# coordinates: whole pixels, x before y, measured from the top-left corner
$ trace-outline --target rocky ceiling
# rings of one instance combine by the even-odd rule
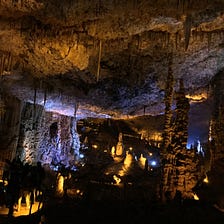
[[[198,100],[205,100],[207,96],[207,89],[212,78],[224,68],[224,0],[96,0],[0,0],[0,57],[1,93],[14,95],[24,101],[45,105],[46,110],[56,111],[63,114],[74,115],[74,108],[78,108],[77,115],[82,116],[109,116],[116,117],[149,114],[159,114],[163,112],[163,96],[169,61],[172,54],[172,68],[175,81],[183,77],[187,95]]]

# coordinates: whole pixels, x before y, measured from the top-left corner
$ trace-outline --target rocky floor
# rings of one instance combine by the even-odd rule
[[[103,201],[99,202],[95,201],[76,202],[66,199],[61,200],[52,200],[45,209],[38,213],[27,216],[16,217],[10,220],[5,217],[1,217],[0,222],[6,224],[40,224],[41,216],[45,218],[45,223],[50,224],[72,224],[78,221],[85,223],[136,223],[170,223],[174,224],[175,223],[189,224],[195,223],[199,224],[204,223],[210,223],[221,224],[224,220],[224,215],[212,206],[202,204],[193,202],[181,206],[176,204],[163,205],[147,203],[118,201],[114,202],[108,201]]]
[[[46,197],[44,206],[40,211],[29,216],[25,216],[15,217],[9,220],[7,216],[1,215],[0,219],[0,223],[5,224],[40,224],[41,216],[43,221],[41,224],[73,224],[77,222],[88,223],[96,223],[100,224],[111,223],[125,223],[132,224],[139,223],[137,224],[146,223],[169,223],[176,224],[174,223],[190,224],[194,223],[201,224],[208,223],[221,224],[224,220],[224,213],[223,213],[217,209],[211,204],[199,201],[192,200],[181,202],[173,202],[162,204],[153,197],[149,198],[146,194],[143,198],[142,189],[139,188],[139,192],[134,188],[127,189],[128,195],[122,190],[115,188],[110,190],[103,188],[96,188],[101,186],[94,185],[90,194],[75,198],[67,197],[59,198],[52,195],[47,197]],[[108,192],[110,192],[110,196],[109,198]]]
[[[153,176],[143,173],[141,178],[136,179],[132,176],[126,176],[127,182],[119,184],[114,184],[104,179],[98,179],[96,174],[94,180],[89,177],[85,180],[83,176],[79,176],[80,179],[72,184],[73,188],[67,190],[67,195],[62,197],[56,196],[55,189],[49,189],[44,195],[43,206],[41,210],[31,215],[26,215],[15,217],[10,219],[4,214],[0,214],[0,224],[73,224],[78,222],[87,223],[107,224],[114,223],[118,224],[123,223],[133,224],[150,223],[195,224],[193,223],[202,224],[209,223],[220,224],[224,224],[224,212],[218,209],[214,204],[222,202],[221,198],[222,194],[213,196],[215,189],[201,186],[197,191],[200,200],[178,200],[165,203],[161,203],[158,197],[158,176]],[[216,192],[223,192],[223,190],[216,187]],[[216,172],[219,170],[217,166]]]

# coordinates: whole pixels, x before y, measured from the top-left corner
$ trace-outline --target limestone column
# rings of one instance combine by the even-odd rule
[[[213,78],[211,86],[212,88],[213,108],[213,109],[211,121],[212,125],[211,126],[210,141],[211,151],[213,158],[213,163],[217,160],[223,158],[224,158],[224,115],[223,117],[224,111],[224,80],[223,75],[224,77],[224,72],[220,72],[220,73],[216,75],[214,79]]]
[[[0,148],[0,177],[1,177],[6,159],[11,160],[15,158],[16,154],[16,150],[18,142],[19,135],[20,119],[21,114],[22,102],[15,97],[0,93],[0,143],[1,141]]]

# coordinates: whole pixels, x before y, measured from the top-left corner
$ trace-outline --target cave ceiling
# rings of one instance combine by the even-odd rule
[[[209,84],[213,77],[224,68],[224,0],[150,0],[73,0],[0,0],[0,57],[1,93],[12,94],[24,101],[37,103],[45,106],[46,110],[53,111],[72,116],[76,107],[78,116],[109,116],[113,117],[132,116],[147,114],[160,114],[164,111],[163,104],[164,91],[169,62],[172,61],[172,69],[175,80],[183,78],[186,90],[186,95],[194,101],[206,100]]]

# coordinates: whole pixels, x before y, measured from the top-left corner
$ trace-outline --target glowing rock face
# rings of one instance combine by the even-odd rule
[[[64,193],[64,189],[63,191],[64,185],[64,178],[59,172],[57,179],[56,194],[57,196],[62,197]]]
[[[124,149],[122,137],[122,133],[120,133],[119,136],[118,142],[116,146],[116,153],[115,151],[116,156],[122,156],[124,152]]]
[[[141,157],[139,159],[139,164],[142,169],[146,168],[145,167],[146,157],[145,159],[141,153]]]
[[[119,142],[118,141],[116,148],[116,156],[122,156],[123,154],[123,144]]]
[[[131,164],[133,160],[133,156],[129,153],[128,152],[127,150],[126,155],[126,156],[124,160],[124,166],[127,167],[125,168],[130,167]]]

